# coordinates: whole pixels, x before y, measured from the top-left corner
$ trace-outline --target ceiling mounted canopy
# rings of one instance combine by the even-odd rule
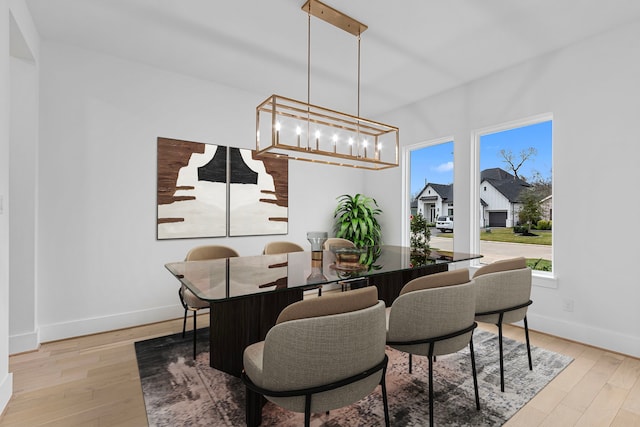
[[[256,151],[258,156],[276,156],[291,159],[373,170],[378,170],[398,166],[399,128],[360,117],[360,36],[368,27],[343,13],[317,0],[309,0],[301,8],[308,14],[308,51],[307,102],[300,101],[278,95],[272,95],[256,107]],[[318,18],[357,37],[357,51],[358,73],[357,89],[358,105],[356,115],[344,113],[310,103],[310,27],[311,15]]]

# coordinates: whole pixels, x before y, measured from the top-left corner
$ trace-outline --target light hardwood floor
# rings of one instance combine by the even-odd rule
[[[147,421],[133,343],[139,340],[181,332],[182,319],[43,344],[39,350],[10,357],[10,370],[14,376],[14,394],[0,421],[1,427],[18,426],[24,427],[45,426],[71,427],[76,426],[147,426]],[[569,355],[576,360],[513,417],[506,426],[640,426],[640,360],[539,333],[531,332],[532,345]],[[504,335],[524,342],[522,328],[507,326]],[[199,324],[205,326],[208,322],[208,315],[199,317]],[[481,325],[483,329],[495,331],[495,326]]]

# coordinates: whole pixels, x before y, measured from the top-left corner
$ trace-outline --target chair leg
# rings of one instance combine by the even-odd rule
[[[501,392],[504,392],[504,374],[503,351],[503,342],[502,319],[502,313],[500,316],[500,321],[498,325],[499,337],[499,354],[500,370]]]
[[[196,323],[197,315],[197,311],[194,311],[193,320],[193,358],[195,361],[196,357],[196,352],[197,338],[196,333],[197,335],[197,328]]]
[[[473,340],[473,335],[470,340],[469,345],[471,361],[473,377],[475,395],[476,405],[477,410],[480,410],[480,405],[478,389],[477,374],[474,351]]]
[[[383,404],[385,420],[385,427],[389,427],[390,425],[387,394],[386,387],[386,379],[385,381],[386,373],[386,367],[384,367],[382,372],[382,376],[380,384],[381,384],[381,388],[383,400]]]
[[[413,354],[409,353],[409,373],[412,373],[412,355]]]
[[[188,310],[185,308],[183,323],[182,339],[183,337],[184,339],[186,330],[187,314]]]
[[[429,356],[429,379],[428,377],[429,385],[429,423],[430,427],[433,427],[434,423],[434,416],[433,412],[434,404],[433,399],[434,401],[433,380],[433,358],[431,354]],[[433,344],[430,345],[433,346]]]
[[[305,398],[305,427],[310,427],[310,423],[311,409],[310,411],[311,403],[311,395],[306,395]]]
[[[262,420],[262,414],[263,396],[247,387],[246,388],[246,396],[245,419],[247,427],[256,427],[260,425]]]
[[[525,332],[527,349],[529,366],[529,369],[532,370],[532,359],[530,345],[529,333],[528,326],[527,318],[525,315],[524,320]]]

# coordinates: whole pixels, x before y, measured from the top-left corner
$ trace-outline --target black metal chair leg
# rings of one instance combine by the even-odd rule
[[[525,315],[524,320],[525,332],[527,349],[529,365],[529,369],[532,370],[532,359],[530,345],[529,333],[528,326],[527,318]]]
[[[197,311],[194,311],[193,324],[193,358],[195,361],[196,357],[196,352],[197,338],[196,334],[197,330],[196,323],[197,315]]]
[[[252,390],[248,387],[246,387],[246,404],[245,413],[246,423],[247,427],[256,427],[260,425],[262,420],[262,408],[264,397],[258,393]]]
[[[183,321],[183,325],[182,338],[186,337],[185,336],[186,329],[187,315],[188,310],[185,308],[184,316]]]
[[[473,341],[473,337],[472,336],[469,345],[472,368],[474,386],[476,405],[477,410],[480,410],[480,405],[478,389],[477,374],[474,351]]]
[[[434,408],[434,404],[433,399],[434,401],[433,380],[433,359],[431,355],[429,357],[429,379],[428,377],[429,383],[429,423],[430,427],[433,427],[434,423],[434,414],[433,412]]]
[[[384,413],[385,419],[385,427],[389,427],[390,425],[389,413],[388,406],[387,394],[386,389],[386,379],[385,381],[386,373],[386,366],[383,370],[382,376],[380,384],[381,384],[381,388],[383,400]]]
[[[311,397],[312,396],[309,395],[305,396],[305,427],[310,427],[310,423],[311,409],[310,411],[311,405]]]
[[[409,353],[409,373],[412,373],[412,355],[413,354]]]
[[[504,374],[503,353],[503,339],[502,326],[502,322],[500,321],[498,325],[499,335],[499,348],[500,374],[501,388],[501,392],[504,392]]]

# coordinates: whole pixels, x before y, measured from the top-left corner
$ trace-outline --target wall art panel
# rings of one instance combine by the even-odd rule
[[[210,237],[226,237],[227,197],[226,169],[227,165],[227,147],[158,137],[157,146],[158,165],[157,200],[157,239],[165,239]]]
[[[254,155],[255,150],[230,148],[230,236],[284,234],[288,233],[288,161],[271,157],[256,159]]]

